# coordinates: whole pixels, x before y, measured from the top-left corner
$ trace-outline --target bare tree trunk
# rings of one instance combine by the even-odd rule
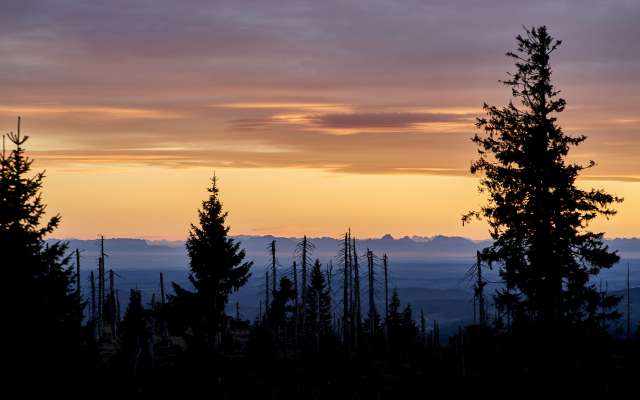
[[[349,239],[347,233],[345,233],[344,244],[344,252],[343,256],[344,260],[343,289],[343,341],[345,346],[349,347],[350,337],[349,333],[350,323],[349,313],[350,309],[349,292],[349,277],[350,273],[349,258]]]
[[[308,241],[306,235],[303,238],[302,246],[301,275],[301,286],[302,284],[301,293],[301,329],[304,335],[305,331],[305,325],[306,303],[307,277]]]
[[[83,313],[82,302],[81,283],[80,260],[80,254],[77,248],[75,252],[76,260],[76,297],[78,304],[77,303],[78,309],[78,321],[80,332],[82,331]]]
[[[78,249],[77,248],[75,252],[76,260],[76,292],[77,298],[80,303],[82,299],[81,292],[81,283],[80,262],[80,254]]]
[[[277,264],[276,257],[276,242],[277,241],[273,240],[270,246],[271,255],[272,259],[272,290],[274,294],[277,289],[277,283],[276,268]]]
[[[389,310],[389,305],[388,284],[388,258],[386,254],[384,254],[383,257],[384,276],[385,296],[385,321],[388,321],[389,313],[388,308]]]
[[[375,307],[374,284],[373,254],[370,250],[367,250],[368,258],[368,270],[369,292],[369,328],[372,340],[375,334],[376,314]]]
[[[101,337],[103,333],[104,311],[105,295],[104,285],[105,281],[105,263],[104,242],[104,238],[105,237],[101,236],[101,249],[99,261],[98,280],[98,310],[97,327],[98,337]]]
[[[95,330],[96,316],[96,297],[95,276],[93,270],[90,273],[90,277],[91,299],[91,303],[90,318]]]
[[[486,312],[484,294],[484,287],[486,284],[483,280],[482,275],[481,254],[478,250],[477,255],[477,277],[478,299],[478,310],[479,322],[480,326],[484,326],[486,322]]]
[[[353,318],[354,322],[354,344],[357,348],[359,339],[359,334],[361,327],[361,308],[360,285],[359,266],[356,247],[356,242],[355,237],[352,241],[353,263],[353,273],[354,281],[353,292],[354,302],[353,306],[354,310],[354,314]]]

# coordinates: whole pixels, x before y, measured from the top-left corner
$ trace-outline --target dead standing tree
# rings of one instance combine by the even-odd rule
[[[105,314],[105,283],[106,279],[105,272],[105,264],[106,254],[104,250],[104,237],[101,235],[100,242],[100,254],[98,260],[98,290],[96,324],[96,329],[97,337],[101,338],[103,334]]]
[[[305,323],[304,312],[300,312],[306,309],[306,294],[307,280],[309,267],[313,262],[311,258],[313,252],[314,246],[308,239],[305,234],[301,242],[298,243],[296,247],[295,256],[300,258],[301,272],[301,285],[300,308],[298,314],[300,318],[300,331],[305,333]]]
[[[388,282],[388,258],[386,254],[384,254],[383,257],[384,279],[384,285],[385,307],[385,335],[388,341],[388,327],[389,309],[389,305]]]
[[[75,284],[76,288],[76,300],[78,304],[78,315],[79,327],[80,331],[82,330],[83,316],[84,318],[83,312],[84,306],[82,297],[81,284],[80,259],[80,253],[77,248],[75,252],[76,264]]]
[[[484,288],[487,284],[482,275],[482,267],[481,254],[478,250],[476,257],[476,261],[467,272],[467,279],[472,282],[474,294],[473,298],[474,306],[474,324],[477,320],[480,326],[484,326],[486,323],[486,308],[484,292]]]
[[[361,323],[362,319],[361,314],[360,279],[358,257],[356,247],[356,239],[352,238],[351,244],[352,242],[353,278],[353,326],[354,344],[357,348],[358,344],[359,335],[361,328]]]
[[[342,333],[343,343],[349,350],[351,341],[350,330],[351,323],[350,320],[350,290],[349,286],[350,278],[350,256],[349,258],[350,250],[349,251],[350,243],[349,233],[345,233],[343,246],[338,257],[343,262],[343,310]]]
[[[372,251],[368,249],[367,251],[368,269],[368,281],[369,313],[369,333],[373,341],[375,335],[377,317],[376,313],[374,286],[375,286],[374,267],[374,255]]]
[[[277,270],[276,248],[276,241],[274,240],[273,239],[269,247],[271,256],[272,281],[272,285],[271,288],[274,294],[277,289],[277,275],[276,268]]]
[[[292,264],[292,268],[294,288],[294,336],[297,344],[297,342],[299,335],[300,311],[299,297],[298,292],[298,282],[297,265],[295,259]]]
[[[78,249],[77,248],[75,252],[76,262],[76,296],[79,302],[83,301],[82,300],[81,291],[81,283],[80,262],[80,254]]]
[[[96,309],[96,296],[95,275],[93,269],[90,273],[90,286],[91,294],[90,317],[90,321],[94,329],[95,329],[96,320],[97,316]]]
[[[328,266],[327,264],[326,272],[326,276],[328,292],[331,297],[333,297],[333,264],[332,260],[330,260]],[[332,330],[336,330],[335,323],[335,313],[333,310],[333,306],[332,309],[332,321],[331,325]]]

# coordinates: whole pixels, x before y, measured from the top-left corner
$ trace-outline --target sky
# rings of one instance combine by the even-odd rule
[[[626,199],[615,218],[593,224],[609,236],[640,236],[640,2],[619,0],[513,1],[363,1],[240,0],[224,1],[111,0],[107,2],[47,0],[3,0],[0,15],[0,132],[15,130],[16,116],[21,116],[35,168],[48,170],[44,196],[51,212],[61,212],[63,219],[57,237],[93,238],[102,233],[107,236],[184,239],[215,170],[233,234],[320,235],[337,236],[349,226],[360,237],[447,234],[481,239],[489,236],[483,222],[462,227],[460,215],[481,205],[476,178],[469,175],[469,165],[477,155],[470,139],[483,104],[505,105],[510,99],[510,90],[499,83],[513,67],[504,53],[512,49],[523,26],[546,25],[563,44],[553,57],[554,80],[569,105],[558,121],[567,133],[588,135],[587,142],[572,152],[572,161],[599,163],[580,180],[580,186],[604,188]]]

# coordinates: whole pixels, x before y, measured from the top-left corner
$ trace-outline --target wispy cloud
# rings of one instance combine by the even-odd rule
[[[502,54],[514,46],[513,38],[524,25],[545,22],[564,43],[554,59],[554,76],[570,106],[560,121],[567,131],[587,134],[590,140],[575,153],[578,160],[595,159],[600,164],[592,173],[607,179],[628,180],[640,174],[637,156],[640,146],[638,111],[640,52],[636,38],[640,36],[640,7],[637,3],[572,0],[567,2],[518,0],[507,3],[496,1],[433,2],[339,1],[316,2],[292,0],[252,2],[195,0],[178,3],[169,0],[88,2],[30,0],[5,2],[0,17],[0,86],[3,90],[0,129],[12,130],[16,114],[25,116],[24,127],[32,136],[42,163],[82,165],[110,163],[160,165],[181,168],[196,165],[254,167],[320,168],[344,173],[464,174],[476,152],[469,138],[474,132],[473,118],[481,112],[481,103],[504,104],[509,100],[508,90],[497,83],[511,67]]]
[[[18,115],[29,116],[48,114],[70,114],[74,115],[91,114],[104,117],[124,119],[168,119],[183,118],[184,114],[171,110],[162,110],[122,107],[96,106],[60,105],[22,105],[0,106],[0,113],[8,114],[12,116]]]

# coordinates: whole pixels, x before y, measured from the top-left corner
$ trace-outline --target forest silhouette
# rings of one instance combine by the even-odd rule
[[[504,107],[485,105],[473,141],[479,150],[469,172],[478,175],[486,203],[462,216],[463,224],[478,218],[488,222],[493,244],[479,252],[466,277],[473,287],[474,322],[448,337],[441,335],[438,321],[402,301],[388,276],[394,260],[360,247],[357,238],[347,229],[334,259],[324,265],[314,255],[314,243],[305,236],[297,246],[293,265],[280,265],[276,239],[265,250],[271,259],[267,270],[259,270],[247,259],[240,241],[230,236],[217,175],[212,178],[196,222],[190,226],[186,247],[189,260],[189,286],[165,282],[162,273],[158,276],[160,291],[147,306],[136,288],[123,300],[115,287],[115,272],[107,268],[107,250],[102,244],[96,270],[81,269],[82,256],[64,242],[46,241],[62,221],[59,214],[45,219],[46,206],[41,196],[45,172],[32,173],[32,160],[26,155],[20,117],[16,132],[5,135],[0,163],[0,251],[4,275],[6,320],[5,367],[21,393],[36,392],[86,396],[144,394],[184,396],[192,394],[244,398],[422,398],[435,394],[508,393],[516,397],[536,393],[571,394],[611,393],[631,389],[640,370],[640,330],[618,311],[621,297],[608,294],[593,283],[601,270],[615,268],[620,256],[604,244],[604,233],[589,231],[589,223],[597,217],[612,218],[621,199],[603,191],[578,189],[576,179],[596,162],[581,165],[566,161],[571,150],[585,141],[587,137],[566,135],[556,121],[566,104],[552,82],[551,57],[560,45],[543,26],[528,29],[516,38],[517,50],[507,53],[516,66],[504,82],[514,99]],[[253,322],[231,312],[230,296],[246,284],[251,274],[264,274],[264,290],[258,317]],[[611,335],[609,324],[623,317],[628,320],[624,338]],[[488,292],[486,270],[497,270],[502,281],[498,290]],[[81,290],[83,280],[89,280],[89,290]]]

